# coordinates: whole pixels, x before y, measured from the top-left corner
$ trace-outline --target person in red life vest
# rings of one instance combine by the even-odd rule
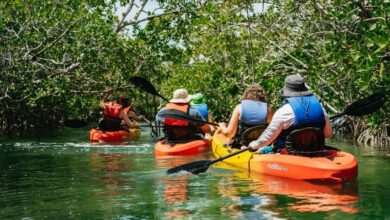
[[[118,97],[117,101],[111,101],[107,102],[106,100],[111,90],[106,90],[108,91],[100,102],[100,106],[103,110],[103,118],[99,122],[99,129],[106,131],[115,131],[119,130],[139,127],[139,124],[134,120],[140,120],[145,117],[142,115],[138,115],[133,111],[131,106],[129,102],[129,98],[124,95]]]
[[[248,140],[242,140],[242,134],[248,129],[256,127],[261,125],[265,126],[270,123],[273,113],[272,105],[268,104],[265,90],[258,84],[251,84],[245,91],[241,98],[241,102],[234,109],[232,115],[227,126],[225,122],[219,123],[219,130],[216,132],[221,132],[225,135],[231,138],[234,138],[232,143],[234,147],[240,147],[239,145],[244,142],[248,142]]]
[[[160,110],[156,116],[156,120],[164,125],[163,131],[167,142],[176,142],[185,141],[203,138],[206,133],[210,133],[210,128],[207,124],[196,122],[189,120],[173,118],[164,118],[159,115],[162,113],[167,113],[181,115],[204,121],[207,121],[197,109],[191,107],[189,103],[192,97],[188,93],[186,89],[182,88],[174,91],[172,98],[166,106]]]
[[[295,131],[299,131],[305,128],[317,130],[319,135],[320,135],[324,138],[328,138],[332,136],[332,129],[330,120],[316,96],[308,90],[302,77],[298,75],[290,75],[286,77],[284,87],[280,90],[281,95],[285,97],[281,107],[276,111],[267,129],[259,136],[257,140],[251,142],[248,146],[255,150],[260,149],[258,153],[268,153],[280,151],[286,147],[286,140],[289,134]],[[267,146],[273,144],[273,147]]]

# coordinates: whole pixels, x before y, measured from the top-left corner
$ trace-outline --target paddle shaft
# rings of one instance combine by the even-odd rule
[[[181,118],[196,122],[204,124],[214,125],[215,126],[220,126],[216,123],[211,122],[200,120],[202,119],[198,119],[186,116],[181,116],[173,114],[162,114],[161,116],[165,118],[165,117],[170,118],[177,118],[181,119]]]
[[[334,119],[342,116],[345,115],[345,112],[341,112],[343,113],[339,113],[330,117],[329,119],[332,120]]]
[[[157,114],[163,118],[172,118],[182,120],[187,120],[210,125],[218,126],[220,126],[216,123],[205,121],[201,119],[195,118],[190,116],[186,113],[175,109],[166,109]]]
[[[225,156],[217,159],[215,160],[210,161],[208,164],[210,165],[226,159],[234,156],[238,154],[242,153],[251,149],[252,148],[249,147],[245,148],[241,150],[235,152]]]

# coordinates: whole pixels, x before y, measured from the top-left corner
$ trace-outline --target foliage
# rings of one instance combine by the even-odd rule
[[[31,127],[43,127],[55,125],[66,117],[89,115],[90,110],[97,106],[92,104],[104,87],[119,84],[124,77],[123,72],[133,68],[131,51],[122,46],[126,44],[113,30],[113,16],[105,16],[106,12],[111,10],[101,1],[1,1],[0,6],[0,40],[1,44],[0,51],[2,64],[0,86],[0,127],[3,132],[16,135]]]
[[[119,88],[118,93],[128,91],[127,79],[134,74],[149,78],[163,96],[169,98],[175,89],[185,86],[191,93],[200,92],[205,94],[213,114],[217,120],[228,120],[230,113],[237,103],[246,86],[254,82],[259,83],[268,91],[268,100],[277,108],[282,98],[279,93],[286,75],[297,74],[304,76],[310,88],[320,96],[326,109],[331,113],[342,111],[347,105],[360,98],[375,92],[389,93],[390,27],[390,2],[372,0],[363,2],[339,0],[335,1],[254,1],[183,1],[173,0],[159,1],[159,10],[149,11],[142,16],[149,1],[65,1],[64,3],[16,0],[0,3],[1,11],[0,20],[2,65],[0,87],[0,106],[1,129],[12,131],[18,128],[57,122],[67,117],[97,117],[96,105],[105,87]],[[142,112],[152,117],[157,107],[165,104],[163,100],[153,98],[137,89],[130,89],[134,103]],[[389,124],[389,103],[383,109],[363,121],[373,132]],[[113,11],[118,5],[126,7],[126,11],[117,17]],[[134,17],[130,17],[132,10],[137,10]]]

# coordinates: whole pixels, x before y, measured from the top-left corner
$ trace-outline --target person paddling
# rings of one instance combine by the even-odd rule
[[[139,127],[138,123],[131,119],[140,120],[145,117],[142,115],[138,115],[132,110],[132,106],[130,104],[129,99],[126,95],[122,95],[118,97],[117,101],[111,101],[107,102],[106,100],[111,92],[109,88],[105,93],[105,94],[99,105],[103,110],[103,117],[99,121],[99,128],[104,131],[116,131],[121,130],[124,128],[126,129]]]
[[[329,118],[316,96],[308,90],[302,77],[298,75],[290,75],[286,77],[284,87],[280,90],[281,95],[285,97],[283,104],[275,113],[270,123],[264,132],[259,136],[257,140],[253,141],[248,146],[254,150],[260,149],[258,153],[264,153],[277,152],[286,147],[286,141],[292,132],[299,131],[304,128],[310,128],[309,132],[308,130],[303,131],[312,138],[313,134],[319,131],[319,136],[314,137],[319,141],[332,136],[332,129]],[[294,142],[301,140],[301,142],[310,141],[308,137],[295,140],[288,140]],[[324,143],[315,143],[320,145],[324,145]],[[273,143],[273,147],[267,146]]]
[[[198,110],[190,107],[191,95],[189,95],[187,90],[183,88],[174,91],[173,94],[172,99],[170,99],[168,104],[158,112],[156,116],[156,120],[164,125],[163,131],[165,135],[165,140],[168,142],[173,142],[190,140],[203,138],[205,134],[210,132],[210,127],[206,124],[202,124],[195,122],[183,119],[169,118],[164,118],[159,115],[171,111],[175,114],[181,113],[187,116],[205,121],[207,121]]]
[[[225,135],[231,138],[234,138],[233,147],[239,147],[246,144],[252,140],[243,140],[242,135],[244,132],[251,128],[257,127],[261,125],[264,127],[270,122],[273,114],[272,105],[267,104],[267,99],[265,90],[257,83],[248,86],[244,92],[241,98],[241,102],[235,107],[227,127],[225,122],[219,123],[220,129],[216,132],[221,132]]]

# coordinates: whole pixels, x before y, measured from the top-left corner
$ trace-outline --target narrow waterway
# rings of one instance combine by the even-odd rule
[[[328,184],[318,184],[302,181],[295,181],[260,175],[249,174],[243,171],[236,170],[222,163],[217,164],[205,173],[198,175],[190,175],[182,174],[170,176],[165,175],[166,169],[198,159],[211,158],[211,154],[207,154],[188,157],[155,158],[150,131],[143,131],[141,139],[128,144],[118,145],[102,145],[90,144],[88,140],[88,129],[64,129],[61,133],[49,138],[41,138],[39,143],[36,138],[0,142],[0,219],[177,219],[344,219],[390,219],[390,152],[380,151],[354,146],[340,140],[331,140],[330,144],[355,155],[359,163],[359,176],[356,182],[342,185]]]

